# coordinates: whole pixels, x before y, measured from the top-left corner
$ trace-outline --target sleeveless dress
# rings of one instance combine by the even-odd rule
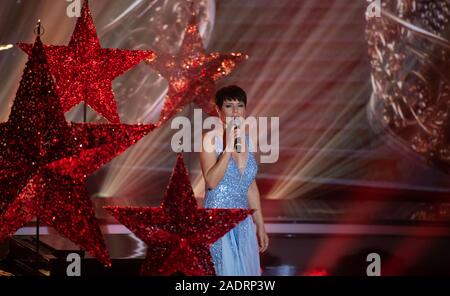
[[[219,276],[261,276],[259,250],[256,234],[256,228],[251,216],[249,216],[229,232],[211,246],[211,253],[216,273]],[[211,190],[206,189],[204,204],[204,208],[249,208],[247,192],[250,186],[254,180],[257,173],[258,167],[252,152],[248,148],[250,145],[248,136],[246,136],[246,143],[248,154],[246,165],[242,175],[234,159],[231,157],[223,177],[218,186]],[[216,156],[218,157],[223,150],[222,140],[216,137]]]

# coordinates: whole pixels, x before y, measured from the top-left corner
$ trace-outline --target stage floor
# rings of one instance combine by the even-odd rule
[[[268,223],[267,228],[270,238],[270,246],[267,252],[261,255],[261,264],[264,275],[308,275],[312,274],[335,275],[366,275],[367,255],[371,253],[379,254],[383,262],[388,262],[389,268],[384,275],[449,275],[450,258],[447,253],[450,246],[450,228],[444,225],[391,225],[304,223]],[[146,253],[146,245],[126,228],[119,224],[102,225],[105,242],[113,262],[112,268],[106,268],[89,254],[83,252],[73,243],[57,234],[53,229],[40,226],[40,255],[46,258],[46,263],[39,269],[48,270],[47,274],[64,275],[66,263],[64,256],[72,252],[81,252],[83,260],[82,269],[84,275],[137,275]],[[35,227],[31,225],[19,230],[10,243],[19,241],[26,242],[31,252],[35,249]],[[11,246],[10,253],[17,260],[28,260],[32,257],[29,253],[17,250],[17,246]],[[0,267],[1,270],[12,271],[9,269]]]

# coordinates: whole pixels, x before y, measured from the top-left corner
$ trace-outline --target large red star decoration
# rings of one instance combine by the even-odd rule
[[[191,19],[185,30],[185,35],[178,54],[174,56],[168,54],[158,53],[156,59],[147,59],[146,62],[169,82],[169,88],[165,97],[158,124],[162,124],[181,111],[189,103],[193,102],[211,116],[217,116],[214,102],[215,86],[216,81],[228,75],[235,69],[238,64],[247,59],[247,56],[240,53],[222,54],[217,52],[206,54],[203,44],[196,22],[196,16],[193,12]]]
[[[153,125],[95,124],[67,123],[56,92],[40,38],[37,37],[22,78],[8,121],[0,124],[0,196],[3,202],[0,211],[0,242],[12,235],[21,227],[35,216],[39,216],[43,223],[53,227],[61,234],[80,246],[108,266],[110,261],[94,211],[90,198],[85,188],[86,177],[132,145],[153,129]]]
[[[86,0],[68,46],[58,46],[48,45],[44,47],[49,61],[51,72],[56,80],[56,87],[64,112],[68,111],[76,105],[83,101],[94,110],[102,115],[112,123],[120,123],[120,119],[112,88],[112,80],[132,68],[144,59],[152,60],[156,57],[152,51],[134,50],[110,49],[101,48],[87,0]],[[31,54],[31,44],[18,44],[26,53]]]
[[[215,275],[214,268],[209,248],[215,242],[248,216],[254,210],[242,209],[198,209],[187,171],[185,167],[182,154],[178,154],[176,166],[172,173],[169,184],[165,191],[164,200],[160,207],[125,207],[111,206],[105,207],[111,214],[147,244],[147,256],[141,269],[142,275],[170,275],[181,272],[186,275]]]

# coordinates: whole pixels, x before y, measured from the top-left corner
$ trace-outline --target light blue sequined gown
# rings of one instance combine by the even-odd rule
[[[211,253],[216,273],[219,276],[252,276],[261,275],[258,243],[257,242],[255,224],[250,216],[213,244],[211,248]],[[242,175],[234,159],[231,157],[224,175],[218,186],[211,190],[206,190],[204,205],[205,208],[249,208],[247,193],[250,186],[255,178],[258,168],[252,152],[248,151],[247,162]],[[216,152],[217,158],[223,150],[222,140],[216,137]],[[247,135],[246,140],[247,149],[249,146],[249,139]]]

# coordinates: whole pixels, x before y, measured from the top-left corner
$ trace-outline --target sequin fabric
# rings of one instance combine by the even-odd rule
[[[260,264],[258,243],[257,243],[255,226],[251,217],[248,217],[210,247],[216,274],[222,276],[249,276],[260,275]],[[245,168],[242,174],[233,158],[231,158],[229,162],[223,178],[215,188],[211,190],[206,190],[204,205],[205,208],[249,208],[248,197],[248,190],[255,178],[258,170],[257,164],[253,154],[249,149]],[[223,145],[220,139],[216,137],[216,154],[218,158],[223,149]],[[247,148],[250,147],[248,135],[246,138]]]

